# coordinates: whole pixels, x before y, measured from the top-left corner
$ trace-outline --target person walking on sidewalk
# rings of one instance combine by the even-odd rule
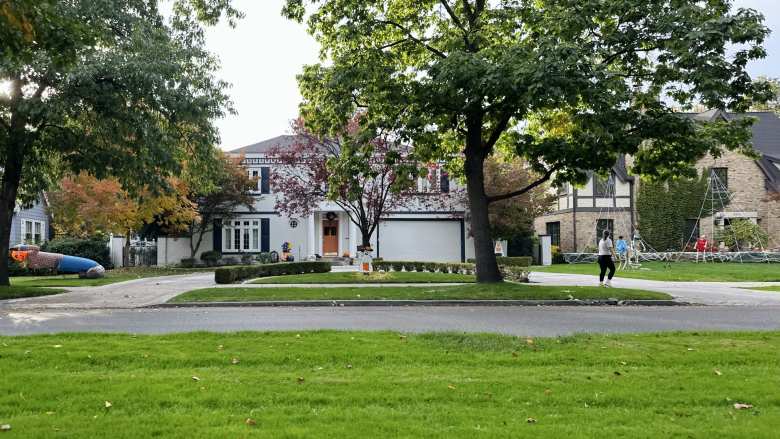
[[[611,281],[615,273],[616,268],[612,257],[616,258],[613,243],[608,230],[604,230],[603,237],[599,242],[598,247],[598,261],[600,268],[600,286],[611,287]],[[609,272],[606,282],[604,280],[608,268]]]

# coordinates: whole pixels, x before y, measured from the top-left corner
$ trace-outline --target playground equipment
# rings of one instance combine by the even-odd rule
[[[58,253],[42,252],[38,246],[32,245],[18,245],[11,248],[10,254],[12,259],[20,263],[26,263],[27,268],[36,269],[55,269],[61,273],[68,273],[79,274],[79,277],[92,279],[104,277],[105,271],[104,267],[95,261],[87,258],[65,255]]]

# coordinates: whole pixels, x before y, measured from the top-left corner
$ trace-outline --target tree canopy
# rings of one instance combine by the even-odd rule
[[[479,281],[500,281],[490,234],[489,204],[523,194],[547,180],[584,182],[587,170],[606,171],[622,153],[635,155],[634,172],[657,178],[694,174],[693,161],[707,153],[718,156],[723,148],[748,151],[750,119],[698,124],[675,113],[674,108],[700,104],[710,108],[740,111],[769,97],[767,84],[753,82],[744,68],[749,61],[767,55],[761,44],[769,32],[760,13],[749,9],[732,10],[731,0],[421,0],[287,0],[283,13],[291,19],[307,22],[309,30],[321,45],[322,62],[305,68],[298,78],[304,101],[300,109],[308,125],[315,131],[328,132],[343,125],[358,110],[365,112],[364,129],[391,132],[402,141],[411,143],[421,160],[462,161],[467,185]],[[483,162],[504,142],[517,156],[525,159],[540,179],[501,194],[485,194]]]
[[[169,178],[183,173],[185,160],[194,176],[204,174],[215,154],[219,138],[212,121],[232,110],[224,90],[228,85],[214,77],[219,62],[204,49],[203,24],[213,24],[221,18],[236,20],[241,15],[225,0],[174,0],[172,13],[166,18],[160,11],[157,0],[5,0],[0,2],[0,83],[7,84],[8,93],[0,93],[0,160],[3,164],[2,187],[0,191],[0,252],[7,252],[13,207],[17,198],[30,198],[56,180],[56,170],[76,174],[84,171],[100,179],[112,177],[126,190],[136,193],[144,189],[154,192],[169,189]],[[8,284],[5,258],[0,258],[0,284]]]

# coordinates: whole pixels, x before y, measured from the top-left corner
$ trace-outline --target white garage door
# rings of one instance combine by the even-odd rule
[[[406,221],[391,220],[380,223],[379,229],[379,257],[388,260],[415,261],[460,262],[463,238],[461,234],[461,223],[457,221],[434,221],[416,220]]]

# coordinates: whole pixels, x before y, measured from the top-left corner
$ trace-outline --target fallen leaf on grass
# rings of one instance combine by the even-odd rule
[[[716,369],[714,369],[714,374],[721,377],[722,373],[720,370]]]
[[[114,405],[111,402],[106,400],[104,403],[104,407],[107,409],[111,408]]]
[[[255,426],[257,423],[254,419],[250,418],[248,418],[245,420],[245,424],[251,426]]]
[[[217,350],[220,351],[224,350],[224,346],[222,345],[218,345]]]
[[[240,363],[238,362],[240,362],[238,358],[232,358],[231,363],[231,364],[235,365]]]
[[[301,377],[298,377],[297,380],[298,383],[301,384],[305,382],[305,378]]]
[[[552,390],[550,389],[545,389],[544,394],[546,395],[550,395],[552,392]]]
[[[200,381],[200,378],[196,376],[192,376],[191,378],[192,380],[198,382],[196,381]]]
[[[733,406],[736,410],[750,409],[754,408],[752,404],[740,403],[735,403]]]
[[[450,384],[449,386],[448,384],[448,389],[453,390],[456,388],[455,386]]]

